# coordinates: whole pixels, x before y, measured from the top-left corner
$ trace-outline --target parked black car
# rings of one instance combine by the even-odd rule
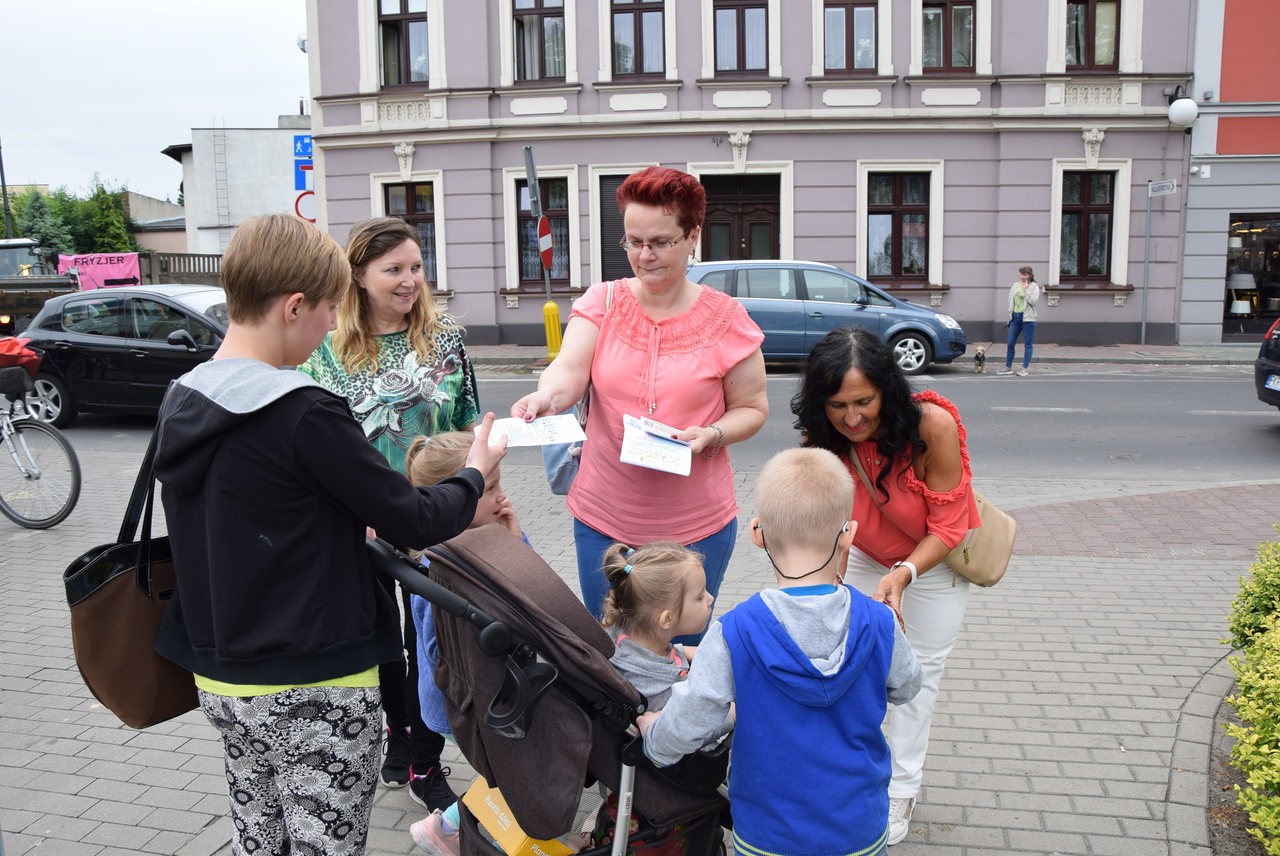
[[[761,349],[766,360],[803,360],[814,345],[831,330],[848,324],[869,329],[890,345],[898,365],[908,376],[925,372],[930,363],[950,363],[966,351],[966,337],[959,323],[949,315],[891,296],[865,280],[839,268],[821,263],[785,260],[706,261],[689,266],[688,278],[737,298],[766,336]]]
[[[1255,366],[1255,384],[1259,400],[1280,409],[1280,320],[1276,320],[1264,337]]]
[[[212,356],[226,332],[228,320],[223,289],[210,285],[164,284],[91,290],[59,296],[47,301],[20,338],[45,352],[34,391],[40,400],[40,417],[59,427],[69,424],[80,412],[157,412],[169,382]]]

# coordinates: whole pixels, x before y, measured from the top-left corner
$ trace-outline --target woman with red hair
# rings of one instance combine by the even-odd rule
[[[579,471],[568,494],[583,600],[599,619],[607,584],[601,570],[604,551],[615,541],[634,546],[671,539],[702,554],[709,593],[716,596],[734,545],[737,515],[733,472],[725,446],[753,437],[768,417],[761,332],[737,300],[687,279],[687,267],[697,247],[706,208],[705,190],[693,176],[675,169],[651,167],[631,175],[616,192],[625,232],[622,241],[635,276],[593,286],[574,303],[559,354],[543,373],[536,391],[514,403],[510,415],[528,420],[569,410],[591,383],[591,401]],[[653,419],[677,428],[677,438],[690,442],[693,459],[688,477],[619,462],[625,414]],[[677,640],[696,645],[702,634]]]

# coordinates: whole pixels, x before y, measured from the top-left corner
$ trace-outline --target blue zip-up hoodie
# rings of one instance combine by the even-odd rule
[[[914,696],[920,685],[920,668],[890,610],[847,587],[818,586],[764,591],[738,606],[713,625],[696,654],[688,681],[676,686],[671,701],[646,735],[646,751],[657,764],[669,764],[696,745],[699,735],[732,700],[738,704],[729,789],[734,819],[735,848],[740,854],[812,856],[872,856],[884,851],[888,812],[889,751],[880,729],[888,701],[901,704]]]

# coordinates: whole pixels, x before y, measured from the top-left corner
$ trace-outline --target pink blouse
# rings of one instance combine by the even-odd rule
[[[676,317],[655,322],[645,312],[624,279],[614,283],[613,303],[606,314],[607,283],[597,283],[574,302],[571,317],[582,317],[601,328],[591,368],[592,394],[582,458],[567,501],[570,512],[586,525],[633,546],[661,539],[690,544],[717,532],[738,515],[729,450],[710,459],[695,454],[688,477],[620,463],[623,414],[651,418],[680,429],[713,424],[726,412],[723,381],[728,372],[759,349],[764,336],[737,300],[703,285],[693,308]]]
[[[957,546],[969,530],[982,525],[971,484],[972,474],[966,442],[967,434],[956,408],[948,399],[930,389],[913,395],[916,401],[937,404],[956,420],[962,461],[962,476],[959,484],[950,491],[934,491],[917,477],[907,455],[899,455],[894,458],[891,470],[883,484],[889,495],[880,513],[851,460],[843,458],[854,480],[853,518],[858,524],[854,545],[885,566],[906,559],[926,534],[935,534],[950,548]],[[853,443],[851,453],[858,455],[868,478],[877,489],[877,499],[883,499],[876,479],[883,465],[874,440]]]

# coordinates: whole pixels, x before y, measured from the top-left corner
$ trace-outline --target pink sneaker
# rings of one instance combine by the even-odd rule
[[[444,819],[442,811],[436,809],[426,818],[411,825],[410,830],[413,840],[418,847],[436,856],[460,856],[459,832],[455,829],[450,834],[444,831]]]

